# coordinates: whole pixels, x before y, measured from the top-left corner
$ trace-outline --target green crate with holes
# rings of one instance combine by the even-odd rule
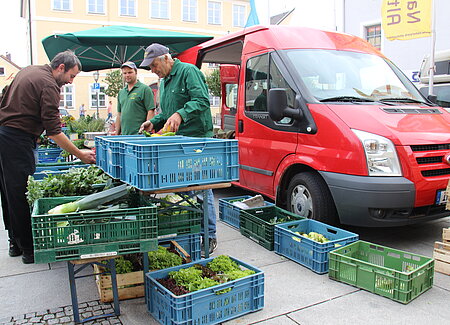
[[[433,284],[434,266],[434,260],[431,258],[363,241],[356,241],[356,242],[330,252],[329,255],[329,277],[334,280],[340,281],[369,291],[402,303],[406,304],[427,290],[431,288]]]

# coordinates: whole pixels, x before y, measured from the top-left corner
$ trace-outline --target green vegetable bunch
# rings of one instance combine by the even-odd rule
[[[217,273],[225,273],[236,270],[240,270],[240,268],[238,264],[232,260],[229,256],[223,255],[219,255],[219,256],[215,258],[210,262],[207,265],[211,270]]]
[[[49,175],[40,181],[36,181],[32,176],[29,176],[27,190],[27,199],[31,207],[36,199],[46,197],[57,197],[78,195],[78,196],[91,194],[97,191],[93,186],[95,184],[100,184],[105,183],[110,179],[102,170],[95,166],[91,166],[84,168],[70,168],[66,173],[55,175]]]
[[[156,251],[152,251],[148,253],[149,261],[149,267],[151,270],[168,268],[173,266],[177,266],[182,264],[182,258],[178,255],[174,253],[170,252],[164,247],[158,245],[158,249]]]
[[[121,256],[115,259],[116,274],[124,274],[129,273],[133,271],[133,266],[132,262],[126,259],[122,256]]]

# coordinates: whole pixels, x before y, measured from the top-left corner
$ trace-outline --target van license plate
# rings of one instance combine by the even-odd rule
[[[445,190],[438,190],[436,198],[436,205],[446,204],[448,200],[448,198],[447,194]]]

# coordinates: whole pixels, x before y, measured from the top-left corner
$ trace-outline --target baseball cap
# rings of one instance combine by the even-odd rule
[[[150,65],[156,57],[169,53],[169,49],[166,47],[162,45],[157,43],[153,43],[146,48],[144,55],[144,59],[140,65],[140,67],[146,67]]]
[[[126,61],[128,62],[123,63],[121,67],[121,68],[126,67],[127,67],[137,70],[136,64],[135,63],[131,61]]]

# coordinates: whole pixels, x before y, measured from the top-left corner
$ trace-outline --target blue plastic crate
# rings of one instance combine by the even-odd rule
[[[120,153],[118,144],[116,147],[115,143],[121,141],[128,140],[145,139],[145,135],[120,135],[118,136],[99,136],[95,138],[96,158],[96,165],[100,167],[104,172],[109,174],[112,178],[119,178],[120,168],[117,167],[119,163],[118,161]]]
[[[200,261],[166,269],[150,272],[146,274],[146,288],[148,300],[147,303],[148,310],[156,320],[163,324],[182,325],[194,324],[198,325],[217,324],[264,308],[264,273],[259,269],[236,259],[231,258],[242,267],[255,271],[255,274],[249,276],[215,286],[179,296],[175,295],[160,284],[156,279],[166,278],[169,272],[176,271],[183,268],[187,268],[197,264],[205,265],[214,258],[209,258]],[[228,292],[224,293],[219,292],[225,289],[232,289]]]
[[[71,162],[51,163],[47,163],[37,164],[35,174],[33,174],[33,178],[36,180],[40,180],[50,175],[58,175],[66,173],[70,168],[82,168],[90,166],[87,164],[85,164],[80,161],[81,162]]]
[[[233,181],[238,179],[238,147],[237,140],[216,139],[208,138],[184,138],[163,140],[157,143],[125,143],[125,151],[124,174],[126,178],[121,180],[141,190],[152,190],[174,188],[192,185],[208,184]]]
[[[232,204],[235,202],[240,202],[247,199],[251,198],[253,196],[247,195],[242,196],[234,197],[219,199],[219,219],[224,222],[238,229],[240,228],[240,220],[239,216],[242,209]],[[264,201],[264,207],[272,206],[275,204],[270,202]]]
[[[59,155],[63,152],[61,148],[38,148],[38,163],[52,163],[61,161],[61,162],[65,160]]]
[[[310,269],[319,274],[328,273],[329,260],[328,253],[333,250],[351,243],[357,241],[359,237],[357,234],[310,219],[302,219],[304,220],[294,221],[277,225],[275,226],[274,239],[274,248],[275,252],[288,258]],[[308,233],[311,232],[316,232],[324,236],[331,241],[324,243],[319,243],[303,236],[297,233]]]
[[[160,239],[158,242],[159,245],[164,246],[168,246],[170,241],[173,240],[177,242],[190,256],[193,262],[201,259],[201,237],[200,232],[196,234],[181,235],[168,239]]]

